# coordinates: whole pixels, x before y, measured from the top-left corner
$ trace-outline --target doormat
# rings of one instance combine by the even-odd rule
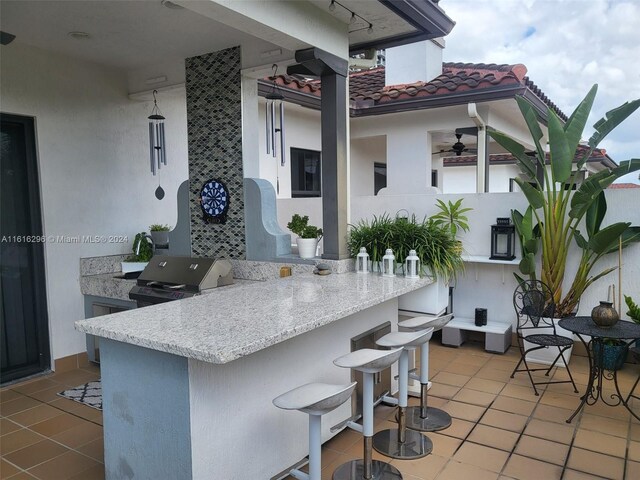
[[[58,393],[56,394],[98,410],[102,410],[102,396],[101,381],[97,380]]]

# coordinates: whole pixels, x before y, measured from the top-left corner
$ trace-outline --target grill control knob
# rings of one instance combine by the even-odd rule
[[[158,266],[162,268],[166,267],[167,263],[166,261],[162,261],[160,262],[159,262]]]
[[[195,264],[191,264],[189,268],[191,270],[196,270],[198,268],[198,264],[196,262]]]

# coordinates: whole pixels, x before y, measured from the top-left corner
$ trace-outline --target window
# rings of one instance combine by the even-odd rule
[[[509,178],[509,192],[513,192],[517,191],[516,189],[517,185],[515,181],[515,178]]]
[[[439,186],[438,183],[438,170],[432,170],[431,173],[431,186],[436,188]]]
[[[321,197],[321,152],[296,148],[291,148],[291,186],[292,198],[309,197]]]
[[[380,189],[387,187],[387,168],[386,164],[380,163],[374,163],[374,195],[377,195]]]

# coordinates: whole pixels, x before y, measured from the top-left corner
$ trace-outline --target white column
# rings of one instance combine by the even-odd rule
[[[431,135],[421,126],[407,127],[387,133],[387,188],[381,190],[381,194],[430,193],[432,164],[431,155]]]
[[[242,119],[242,144],[243,166],[243,174],[245,178],[262,178],[260,170],[260,150],[259,145],[260,133],[259,129],[265,126],[259,122],[258,107],[258,88],[256,79],[243,74],[241,78],[241,97]]]

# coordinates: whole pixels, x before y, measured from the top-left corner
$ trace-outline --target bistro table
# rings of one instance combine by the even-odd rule
[[[584,345],[588,354],[590,373],[586,392],[581,398],[581,402],[575,411],[566,422],[570,423],[585,404],[593,406],[599,399],[604,403],[610,406],[616,406],[621,404],[636,418],[640,420],[639,416],[630,409],[628,402],[629,396],[625,398],[620,391],[617,379],[617,371],[610,371],[603,368],[604,356],[604,338],[624,341],[625,347],[620,354],[626,355],[630,344],[636,339],[640,339],[640,324],[626,321],[619,321],[612,327],[604,328],[597,326],[589,316],[579,316],[562,319],[558,322],[559,326],[576,334]],[[613,380],[616,392],[610,395],[608,400],[603,393],[603,382],[605,380]],[[592,337],[589,341],[585,340],[584,336]]]

